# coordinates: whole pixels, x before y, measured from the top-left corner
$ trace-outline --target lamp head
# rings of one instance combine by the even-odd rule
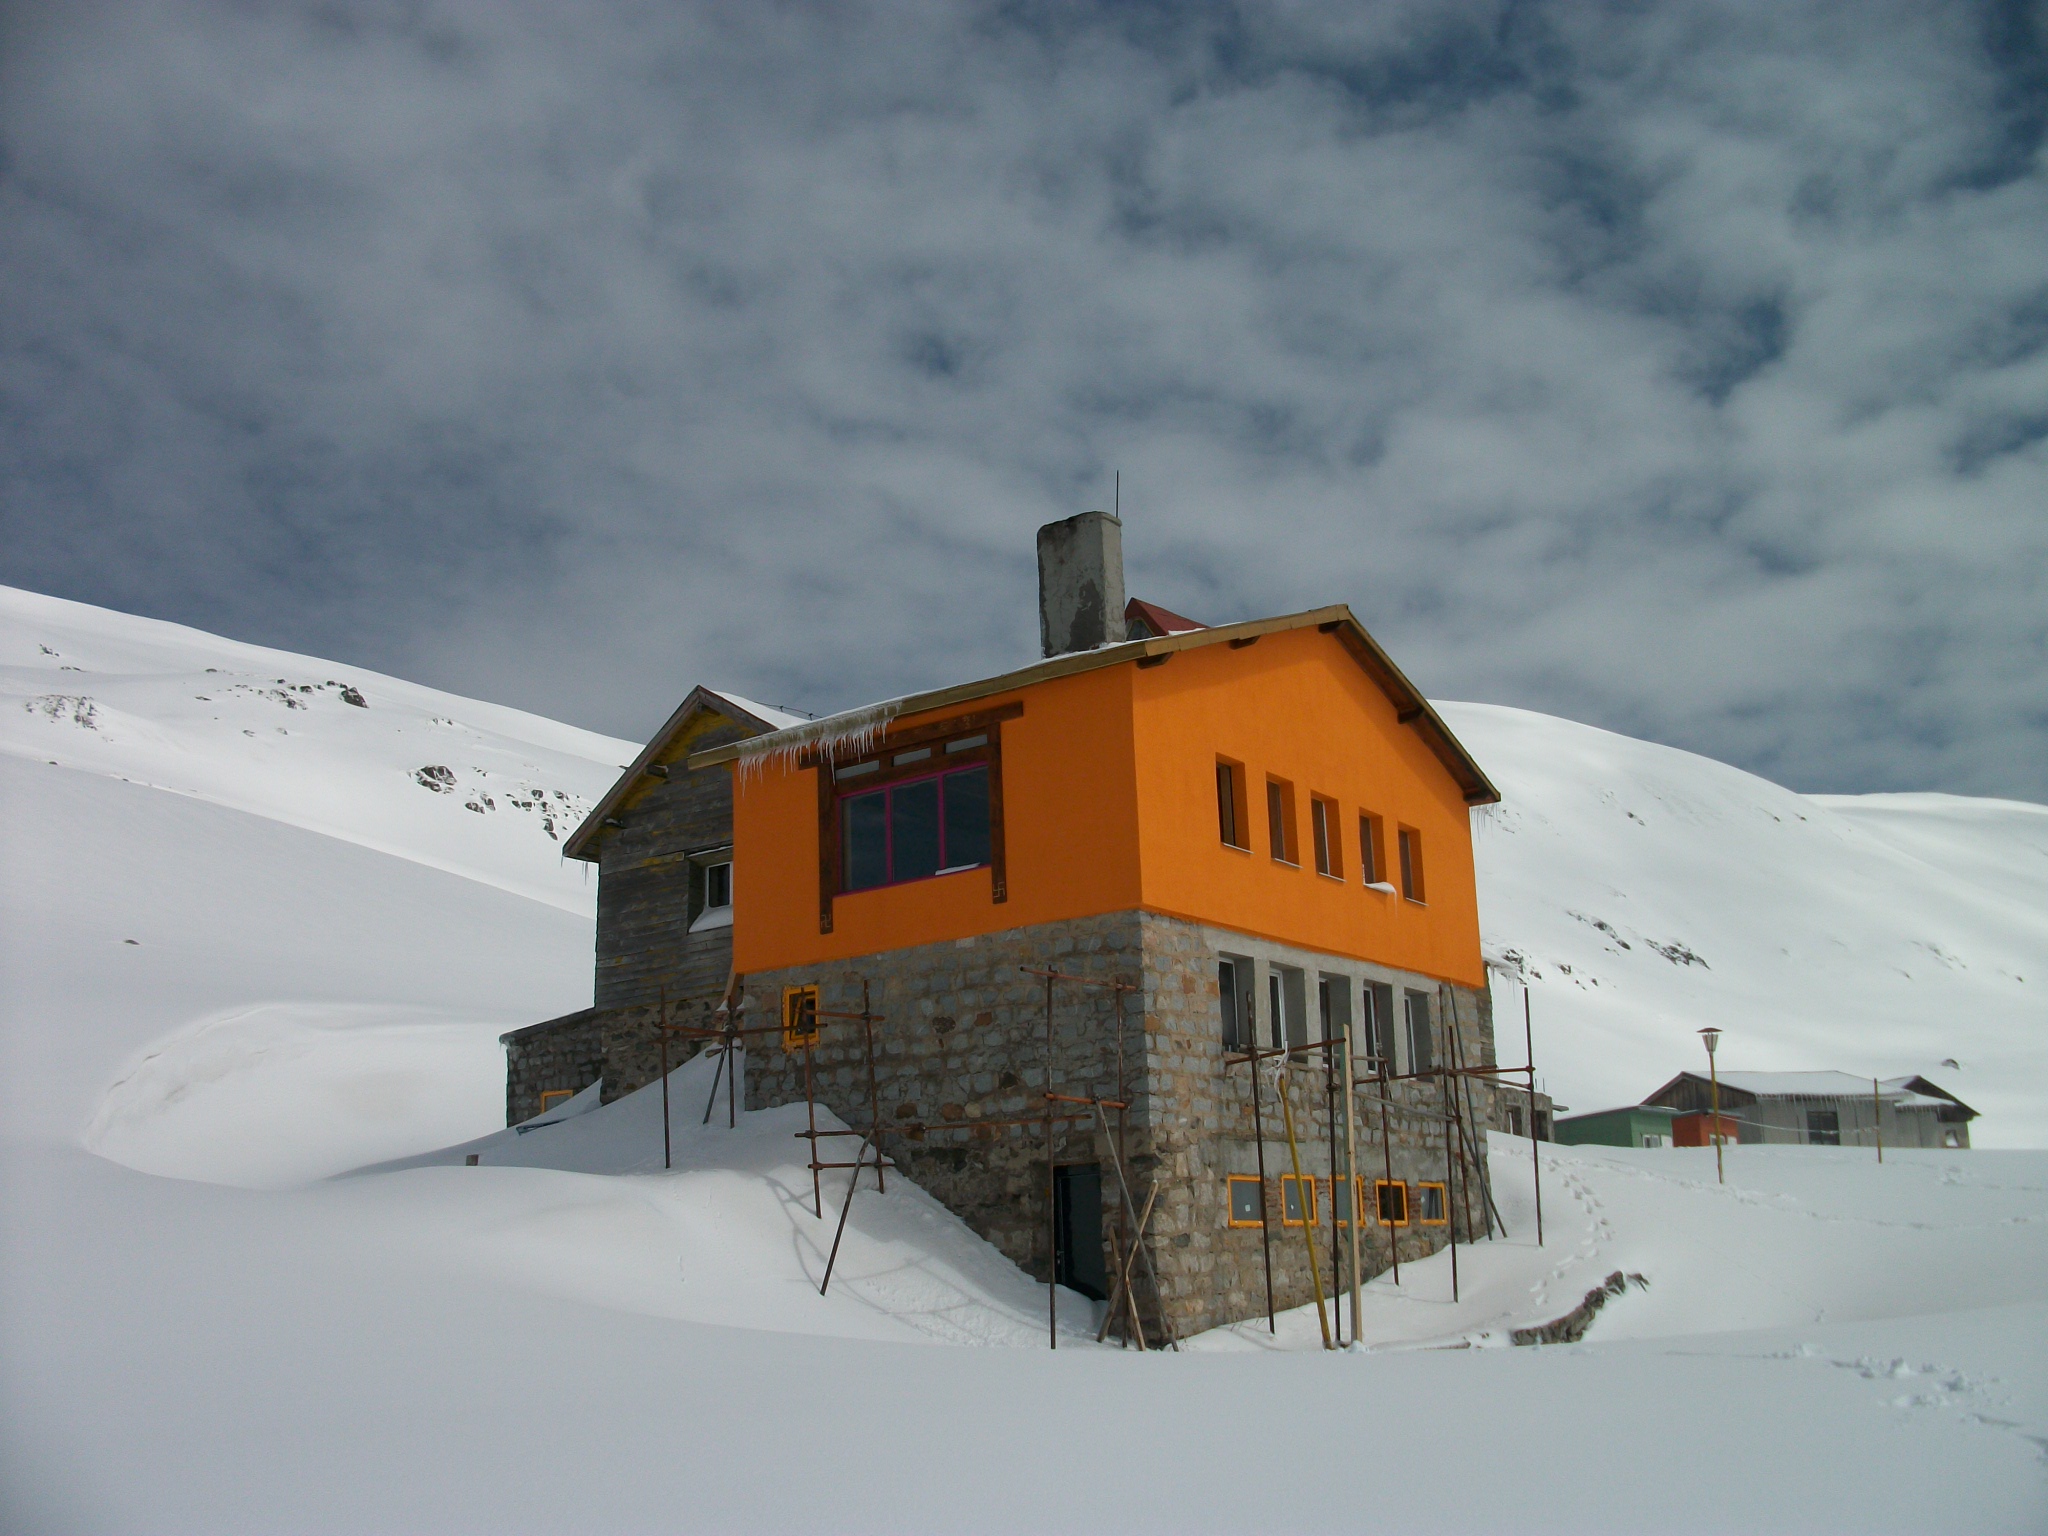
[[[1709,1026],[1698,1031],[1703,1039],[1710,1058],[1715,1055],[1719,1037],[1723,1033],[1720,1029]]]

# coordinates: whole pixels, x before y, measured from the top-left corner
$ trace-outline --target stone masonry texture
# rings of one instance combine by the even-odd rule
[[[1348,1230],[1331,1226],[1332,1129],[1342,1167],[1341,1066],[1334,1051],[1301,1054],[1283,1075],[1264,1062],[1257,1136],[1249,1065],[1226,1063],[1219,1015],[1218,958],[1245,949],[1240,937],[1182,920],[1132,910],[746,977],[749,1027],[775,1022],[784,985],[817,984],[827,1012],[873,1011],[878,1113],[888,1158],[998,1248],[1041,1280],[1051,1265],[1045,1092],[1123,1100],[1130,1109],[1054,1126],[1052,1162],[1101,1165],[1106,1247],[1119,1197],[1111,1146],[1120,1143],[1135,1205],[1159,1189],[1145,1242],[1160,1282],[1136,1287],[1148,1333],[1183,1335],[1263,1313],[1266,1253],[1259,1226],[1230,1226],[1227,1178],[1256,1174],[1264,1144],[1274,1306],[1285,1309],[1314,1299],[1303,1227],[1282,1225],[1281,1178],[1292,1170],[1280,1095],[1286,1094],[1303,1175],[1317,1182],[1316,1268],[1326,1294],[1348,1281]],[[1384,1142],[1378,1083],[1360,1078],[1357,1108],[1358,1174],[1405,1181],[1419,1218],[1418,1184],[1445,1183],[1447,1212],[1461,1242],[1486,1230],[1474,1160],[1447,1153],[1441,1077],[1388,1083]],[[1488,995],[1342,959],[1263,946],[1273,960],[1321,976],[1393,982],[1452,1004],[1433,1008],[1437,1060],[1449,1058],[1453,1028],[1465,1066],[1495,1062]],[[870,1122],[866,1047],[859,1022],[827,1020],[809,1066],[816,1098],[854,1127]],[[751,1036],[744,1082],[749,1108],[804,1101],[805,1053],[784,1051],[776,1036]],[[1368,1278],[1388,1266],[1392,1237],[1405,1263],[1443,1246],[1449,1226],[1415,1223],[1397,1232],[1373,1221],[1369,1203],[1361,1263]],[[1046,981],[1030,968],[1125,982],[1120,1060],[1116,992],[1104,987],[1053,982],[1051,1043],[1047,1045]],[[1504,1092],[1469,1079],[1470,1114],[1480,1128],[1506,1129]],[[856,1141],[827,1142],[826,1160],[846,1160]]]

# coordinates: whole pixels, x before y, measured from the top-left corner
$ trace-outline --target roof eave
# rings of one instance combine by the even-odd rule
[[[711,709],[738,724],[758,727],[760,733],[771,733],[775,727],[702,684],[695,686],[659,730],[564,843],[562,857],[597,863],[599,855],[595,846],[604,829],[605,820],[613,816],[624,801],[698,710]]]
[[[897,702],[897,717],[914,715],[1107,666],[1150,659],[1221,642],[1250,641],[1269,634],[1314,627],[1335,635],[1396,706],[1397,721],[1414,728],[1458,784],[1468,807],[1498,803],[1501,794],[1433,708],[1345,605],[1339,604],[1300,613],[1103,646],[1093,650],[1052,657],[1007,674],[906,697]],[[731,743],[691,755],[687,766],[693,771],[738,759],[743,744]],[[806,726],[782,732],[793,746],[806,740]],[[816,735],[829,736],[831,716],[816,722]]]

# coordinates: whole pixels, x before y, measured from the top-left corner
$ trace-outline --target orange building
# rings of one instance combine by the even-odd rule
[[[828,1023],[805,1049],[753,1036],[743,1080],[750,1108],[803,1100],[807,1085],[890,1159],[1028,1269],[1100,1296],[1116,1288],[1117,1256],[1134,1256],[1132,1296],[1156,1340],[1348,1285],[1352,1199],[1363,1211],[1360,1261],[1368,1275],[1484,1218],[1483,1129],[1506,1124],[1489,1079],[1444,1071],[1493,1064],[1469,813],[1499,798],[1483,772],[1347,607],[1209,628],[1122,596],[1120,524],[1092,513],[1040,531],[1042,661],[1006,675],[799,724],[700,690],[573,838],[568,852],[600,863],[600,950],[643,979],[665,973],[617,935],[688,933],[704,920],[685,905],[668,921],[648,917],[649,893],[703,851],[633,842],[635,820],[684,825],[728,867],[730,969],[757,1023],[793,989],[813,988]],[[862,1030],[832,1019],[865,1007],[878,1015],[872,1080]],[[649,997],[604,997],[597,1012],[644,1013]],[[706,831],[705,815],[728,804],[730,837]],[[607,907],[605,881],[639,894]]]

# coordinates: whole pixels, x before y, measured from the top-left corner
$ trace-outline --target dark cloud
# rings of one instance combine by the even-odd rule
[[[1433,694],[1531,705],[1712,753],[1808,789],[1935,787],[2048,799],[2048,195],[2048,58],[2038,5],[683,5],[555,4],[25,7],[0,42],[0,579],[363,663],[638,736],[697,678],[820,708],[1000,668],[1032,652],[1032,528],[1105,500],[1121,467],[1133,588],[1217,620],[1349,600]]]

